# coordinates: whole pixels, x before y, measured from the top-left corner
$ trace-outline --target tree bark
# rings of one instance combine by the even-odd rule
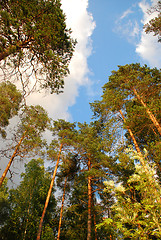
[[[146,104],[142,99],[138,93],[135,88],[132,88],[133,91],[135,95],[140,102],[144,107],[149,117],[150,118],[154,125],[157,129],[160,135],[161,135],[161,127],[155,116],[153,114],[148,108]]]
[[[60,216],[59,222],[58,233],[57,240],[61,239],[60,238],[61,225],[62,221],[63,210],[65,197],[65,193],[67,180],[68,176],[66,176],[64,186],[62,199],[62,203],[61,207]]]
[[[131,137],[134,144],[137,152],[140,153],[141,153],[140,149],[135,138],[133,133],[130,128],[126,125],[127,128]],[[126,120],[123,114],[122,110],[119,110],[120,113],[124,122],[125,124],[126,122]]]
[[[10,167],[17,153],[22,142],[26,135],[26,132],[28,131],[25,131],[22,136],[16,147],[14,152],[11,158],[10,159],[10,160],[5,170],[2,175],[1,179],[0,180],[0,188],[3,182]]]
[[[92,187],[91,180],[91,176],[88,176],[88,215],[87,230],[87,240],[91,240],[91,231],[92,219],[91,215],[92,199]],[[88,171],[90,171],[91,167],[91,161],[92,160],[88,159]]]
[[[52,189],[54,182],[57,171],[57,170],[59,163],[61,153],[63,145],[62,142],[60,146],[57,162],[54,170],[54,171],[52,179],[50,185],[46,200],[42,215],[40,220],[37,236],[37,240],[40,240],[42,230],[43,222],[47,207],[48,207],[48,205],[51,195]]]

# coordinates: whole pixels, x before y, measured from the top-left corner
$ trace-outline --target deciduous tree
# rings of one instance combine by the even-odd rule
[[[8,219],[6,223],[1,230],[1,238],[3,235],[3,239],[35,239],[36,237],[39,217],[41,216],[42,211],[47,192],[47,188],[50,182],[51,178],[49,173],[45,171],[44,164],[42,159],[36,159],[38,160],[32,159],[29,163],[25,165],[25,173],[21,174],[22,179],[19,186],[15,189],[11,189],[9,193],[9,197],[11,205],[10,213]],[[54,195],[54,191],[53,190],[49,207],[50,211],[47,214],[44,223],[43,235],[47,234],[49,231],[49,226],[51,231],[52,230],[50,222],[55,213],[55,209],[56,203]],[[50,240],[53,236],[53,233],[54,232],[50,231]]]

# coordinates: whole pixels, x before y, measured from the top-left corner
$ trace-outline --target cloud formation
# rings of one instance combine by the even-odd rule
[[[135,18],[136,6],[137,8],[136,4],[133,4],[132,6],[122,13],[122,15],[117,19],[115,23],[115,27],[114,31],[119,34],[119,36],[125,37],[130,43],[136,44],[138,37],[139,39],[140,29],[139,24],[137,20]]]
[[[122,15],[120,18],[120,20],[124,19],[126,17],[130,14],[134,12],[130,9],[127,9]]]
[[[158,43],[158,40],[156,36],[153,36],[153,33],[148,34],[147,35],[143,29],[141,33],[141,38],[139,43],[137,44],[136,49],[136,53],[139,54],[140,58],[147,63],[152,67],[156,67],[160,68],[161,66],[161,43]],[[143,13],[143,15],[142,24],[146,24],[149,20],[157,16],[157,13],[148,14],[148,9],[150,9],[150,5],[144,0],[139,3],[140,10],[141,9]],[[157,1],[158,0],[152,0],[152,6],[156,5]]]
[[[79,87],[83,85],[91,85],[89,78],[88,80],[88,75],[89,71],[87,63],[87,58],[91,55],[92,47],[91,36],[95,27],[95,23],[91,14],[87,11],[88,5],[88,0],[61,0],[62,8],[66,15],[66,19],[67,27],[72,29],[72,37],[78,41],[76,47],[75,52],[70,64],[70,74],[65,80],[65,84],[64,93],[58,95],[52,94],[54,95],[48,95],[35,93],[30,96],[28,100],[28,104],[39,104],[43,106],[48,112],[50,117],[55,118],[53,119],[63,118],[67,120],[72,120],[72,116],[69,115],[68,110],[69,106],[71,106],[76,103],[76,98],[79,94]]]

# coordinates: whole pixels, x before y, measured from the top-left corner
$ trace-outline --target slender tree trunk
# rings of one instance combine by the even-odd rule
[[[95,240],[97,240],[97,234],[96,221],[96,216],[94,211],[94,224],[95,236]]]
[[[97,234],[96,221],[96,217],[94,205],[94,198],[92,194],[92,203],[93,211],[94,225],[95,236],[95,240],[97,240]]]
[[[10,167],[15,157],[18,152],[20,146],[22,142],[26,135],[26,132],[28,131],[25,131],[22,136],[16,147],[14,152],[11,158],[10,159],[10,160],[5,170],[2,175],[1,179],[0,180],[0,188],[3,182]]]
[[[141,153],[140,149],[135,138],[133,133],[130,128],[126,125],[127,128],[131,137],[134,144],[137,152],[140,153]],[[126,120],[123,114],[122,110],[119,110],[120,113],[124,122],[125,124],[126,122]]]
[[[91,215],[92,201],[92,187],[91,180],[91,176],[88,176],[88,215],[87,230],[87,240],[91,240],[91,231],[92,219]],[[91,168],[91,161],[92,160],[88,159],[88,172]]]
[[[63,212],[64,203],[65,197],[65,193],[67,180],[68,176],[66,176],[64,186],[62,199],[62,203],[61,207],[60,216],[59,222],[58,233],[57,240],[61,239],[60,238],[61,227]]]
[[[140,102],[144,107],[146,111],[149,116],[149,117],[153,123],[154,125],[157,129],[160,135],[161,135],[161,127],[155,116],[153,114],[148,108],[146,104],[145,102],[144,104],[144,102],[138,93],[135,88],[132,88],[133,91],[135,95]]]
[[[42,215],[40,220],[37,236],[37,240],[40,240],[40,238],[42,230],[43,222],[46,211],[46,209],[47,209],[51,194],[53,185],[54,183],[55,178],[57,171],[57,170],[59,163],[61,153],[63,145],[62,143],[60,146],[57,162],[54,170],[54,171],[52,179],[50,185],[46,200]]]

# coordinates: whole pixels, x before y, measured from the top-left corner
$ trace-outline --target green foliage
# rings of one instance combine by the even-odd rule
[[[8,192],[7,181],[5,180],[0,189],[0,226],[3,226],[9,215],[10,209],[10,205],[8,199],[8,194],[9,196]]]
[[[105,222],[98,226],[107,225],[107,229],[113,222],[113,227],[117,233],[118,229],[123,236],[121,239],[129,238],[133,239],[137,239],[141,237],[141,239],[153,239],[153,237],[160,240],[161,234],[161,223],[160,219],[161,209],[160,201],[161,189],[159,182],[156,175],[155,165],[147,161],[146,156],[144,158],[136,153],[130,150],[129,154],[132,159],[138,160],[141,162],[135,165],[135,170],[134,174],[129,177],[126,185],[120,184],[115,185],[114,181],[106,182],[105,183],[106,188],[105,191],[110,192],[115,199],[115,203],[112,207],[113,217],[104,221]]]
[[[4,129],[9,123],[9,119],[10,119],[15,115],[18,113],[19,108],[22,97],[20,92],[16,89],[16,86],[8,81],[9,82],[1,82],[0,85],[0,135],[1,133],[2,137],[6,137],[6,133]]]
[[[83,177],[85,176],[81,174],[80,176],[76,178],[74,182],[72,184],[72,192],[69,196],[69,201],[67,206],[64,210],[62,226],[61,235],[61,239],[70,240],[74,239],[77,240],[81,239],[84,240],[87,238],[87,219],[88,211],[87,184],[87,180]]]
[[[135,64],[128,64],[124,66],[117,66],[120,68],[115,72],[114,70],[109,78],[109,82],[104,85],[103,90],[103,101],[106,107],[110,108],[113,112],[117,111],[121,109],[126,111],[126,105],[132,102],[135,106],[135,102],[138,103],[138,100],[134,91],[136,90],[141,97],[150,109],[157,115],[157,106],[160,106],[160,98],[161,74],[160,70],[155,68],[151,69],[145,65],[140,67],[140,63]]]
[[[46,143],[43,139],[42,135],[44,131],[50,127],[50,120],[48,117],[47,113],[41,106],[37,105],[35,106],[27,106],[24,108],[22,113],[20,117],[21,121],[18,127],[18,135],[23,135],[24,133],[24,138],[22,143],[18,150],[21,155],[22,156],[30,152],[30,153],[34,153],[33,150],[37,151],[36,154],[38,154],[38,151],[44,147]]]
[[[134,64],[128,64],[124,66],[117,66],[119,67],[117,71],[113,71],[107,83],[103,87],[102,101],[97,101],[91,105],[94,112],[94,115],[102,126],[103,131],[107,135],[108,143],[110,144],[109,153],[110,151],[112,156],[118,154],[123,150],[125,146],[132,145],[136,148],[136,144],[134,142],[134,138],[138,146],[141,151],[145,146],[149,152],[149,156],[153,161],[158,162],[156,155],[150,146],[151,144],[158,145],[160,141],[160,137],[156,126],[149,116],[148,111],[152,113],[154,117],[158,120],[158,125],[161,124],[160,120],[161,118],[161,100],[160,96],[161,78],[161,71],[155,68],[151,69],[145,65],[143,67],[138,63]],[[133,135],[133,139],[130,133],[130,130]],[[142,100],[146,106],[142,105]],[[106,133],[107,129],[108,136]]]
[[[10,190],[10,194],[9,196],[11,207],[10,214],[8,219],[6,223],[1,230],[1,236],[3,236],[3,239],[23,239],[25,236],[25,239],[36,239],[38,225],[44,205],[48,189],[51,179],[49,174],[45,170],[43,165],[43,161],[40,159],[36,160],[32,159],[26,166],[26,171],[22,175],[22,180],[19,186],[15,189]],[[54,211],[56,202],[53,193],[49,205],[49,211],[46,215],[44,222],[43,236],[50,236],[49,240],[53,234],[51,231],[50,224],[51,219],[54,215]]]
[[[65,17],[61,8],[60,0],[53,0],[49,1],[41,0],[40,1],[36,0],[31,1],[25,0],[7,0],[9,1],[2,0],[0,4],[0,23],[1,27],[0,32],[0,60],[7,60],[8,67],[10,66],[12,70],[19,70],[19,66],[27,69],[31,68],[31,71],[28,75],[26,71],[24,73],[29,77],[31,73],[34,73],[39,81],[41,87],[51,89],[51,92],[59,92],[59,89],[63,87],[64,83],[63,77],[67,75],[69,71],[68,69],[68,65],[73,53],[75,42],[71,37],[71,30],[66,28]]]
[[[75,123],[71,123],[66,121],[62,119],[60,119],[56,121],[53,121],[53,125],[51,128],[51,130],[53,134],[53,139],[51,143],[48,147],[47,154],[48,152],[48,159],[55,161],[57,160],[60,149],[61,144],[62,145],[61,156],[60,156],[63,161],[64,156],[66,158],[67,153],[71,152],[73,150],[71,150],[73,146],[73,139],[76,133],[75,127],[76,127]]]
[[[154,7],[150,9],[150,13],[157,12],[158,14],[158,16],[150,20],[149,23],[145,24],[144,27],[146,33],[151,33],[151,32],[155,35],[153,36],[158,36],[158,42],[160,42],[161,40],[161,1],[158,1],[155,7]]]

